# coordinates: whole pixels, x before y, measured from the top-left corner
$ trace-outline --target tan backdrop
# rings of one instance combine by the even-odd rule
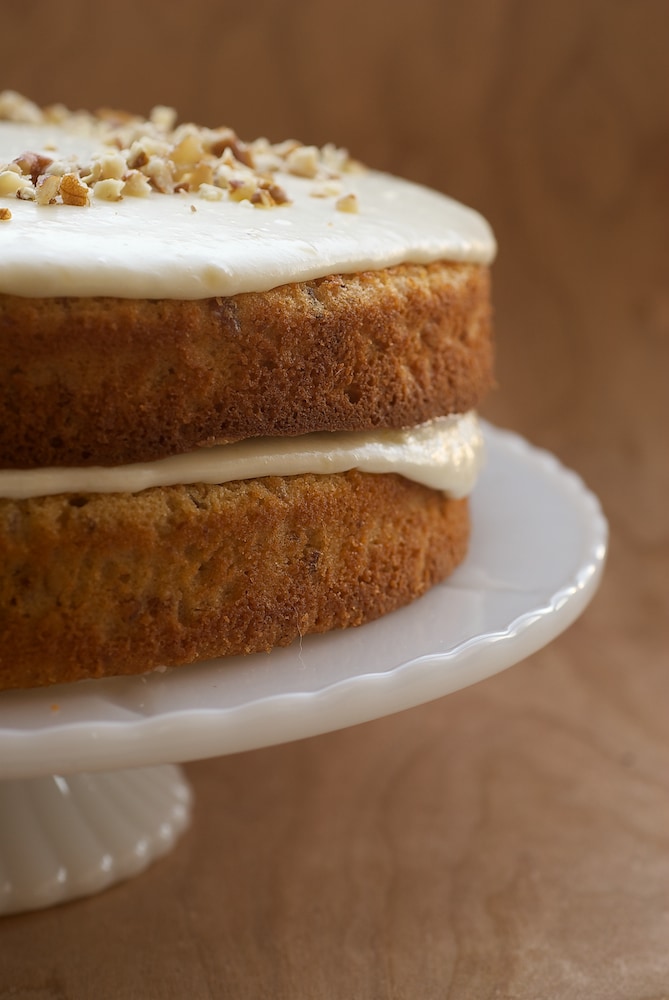
[[[406,6],[391,0],[174,4],[125,0],[93,5],[77,0],[62,4],[3,5],[0,26],[0,82],[40,101],[147,111],[155,102],[175,105],[184,118],[234,126],[241,135],[338,142],[371,164],[433,185],[480,208],[493,222],[501,247],[495,274],[500,385],[485,414],[553,450],[600,494],[612,526],[611,556],[602,590],[582,620],[546,650],[497,678],[431,705],[331,736],[189,767],[198,802],[194,826],[174,854],[141,878],[88,901],[4,922],[0,930],[0,998],[182,997],[391,998],[575,998],[614,1000],[669,997],[669,533],[668,529],[669,211],[669,6],[661,0],[565,0],[557,2],[415,0]]]

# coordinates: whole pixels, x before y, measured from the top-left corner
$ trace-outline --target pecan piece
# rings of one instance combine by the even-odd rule
[[[87,185],[81,181],[77,174],[71,173],[65,173],[61,179],[60,188],[60,192],[64,204],[79,206],[85,206],[89,204],[89,189]]]
[[[48,166],[53,162],[52,158],[30,151],[25,151],[13,161],[21,168],[22,173],[31,177],[33,184],[36,184],[38,178],[41,174],[45,173]]]

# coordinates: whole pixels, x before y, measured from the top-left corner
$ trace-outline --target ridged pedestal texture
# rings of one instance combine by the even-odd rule
[[[67,776],[53,775],[38,778],[0,782],[0,915],[43,908],[97,892],[117,882],[139,873],[153,861],[170,850],[190,821],[191,793],[180,768],[172,765],[159,766],[100,773],[81,773]]]

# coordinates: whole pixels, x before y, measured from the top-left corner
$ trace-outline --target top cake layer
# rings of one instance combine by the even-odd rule
[[[35,297],[71,296],[164,299],[196,299],[264,291],[291,282],[309,281],[330,274],[382,269],[401,263],[427,264],[439,260],[488,264],[495,255],[495,242],[489,226],[479,214],[432,190],[355,164],[333,146],[320,150],[292,141],[273,145],[264,140],[243,144],[230,129],[204,129],[189,124],[173,128],[173,115],[166,109],[157,109],[149,121],[130,117],[71,115],[60,109],[43,112],[12,95],[0,95],[0,114],[23,120],[0,121],[0,206],[12,216],[0,224],[0,293]]]
[[[0,98],[0,219],[0,428],[0,469],[111,465],[145,462],[249,438],[404,428],[476,408],[491,384],[493,359],[488,268],[496,247],[488,225],[478,214],[433,191],[362,167],[333,146],[318,149],[297,143],[242,142],[232,130],[174,124],[174,112],[158,107],[147,121],[123,113],[73,114],[59,107],[44,110],[7,91]]]

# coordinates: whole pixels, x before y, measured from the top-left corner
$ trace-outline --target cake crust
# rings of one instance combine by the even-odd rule
[[[468,501],[452,499],[396,475],[371,475],[353,471],[341,474],[276,477],[211,486],[181,486],[152,489],[139,494],[65,495],[20,501],[0,500],[0,634],[0,689],[35,686],[104,676],[141,673],[159,666],[191,662],[212,657],[271,650],[309,633],[359,625],[404,605],[450,574],[464,557],[469,535]]]
[[[0,294],[0,465],[6,468],[121,464],[155,459],[205,446],[258,436],[296,435],[310,432],[412,426],[435,417],[474,409],[491,386],[493,360],[488,269],[482,265],[440,262],[424,265],[404,264],[378,271],[328,277],[279,287],[270,291],[201,300],[33,298]]]

